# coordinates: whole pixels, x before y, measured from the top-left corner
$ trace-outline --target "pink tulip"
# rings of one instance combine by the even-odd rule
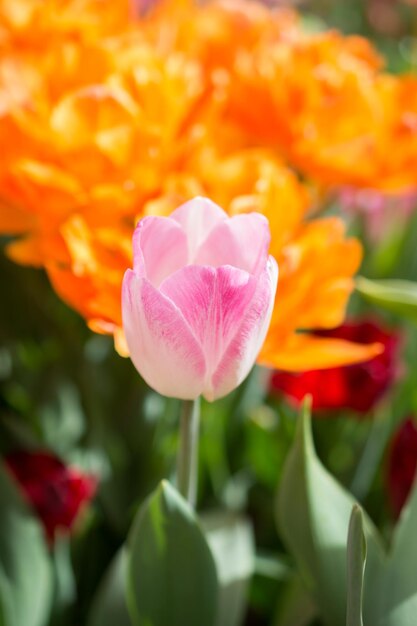
[[[122,295],[123,325],[132,361],[140,374],[149,385],[163,395],[190,400],[202,395],[211,401],[227,394],[242,382],[252,367],[265,339],[272,313],[278,277],[278,268],[275,259],[268,255],[270,236],[268,222],[265,217],[257,213],[228,217],[224,211],[208,199],[197,198],[186,203],[167,217],[145,217],[139,223],[133,236],[134,270],[127,270],[124,277]]]

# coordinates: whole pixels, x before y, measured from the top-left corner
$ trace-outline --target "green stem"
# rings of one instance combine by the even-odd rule
[[[193,401],[183,401],[182,408],[180,426],[180,439],[177,463],[177,486],[179,491],[192,507],[195,507],[197,491],[198,467],[199,420],[200,416],[200,403],[199,398]]]

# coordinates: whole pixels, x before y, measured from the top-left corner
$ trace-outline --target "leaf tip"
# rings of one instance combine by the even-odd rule
[[[311,420],[312,396],[309,394],[304,397],[299,423],[299,429],[298,436],[302,442],[304,450],[312,450],[314,449],[312,433]]]

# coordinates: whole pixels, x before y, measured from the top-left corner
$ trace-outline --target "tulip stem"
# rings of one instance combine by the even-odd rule
[[[177,463],[177,486],[180,493],[194,509],[196,502],[198,470],[198,454],[199,432],[200,406],[200,401],[198,397],[195,401],[184,400],[182,404],[182,408],[180,426],[180,439]]]

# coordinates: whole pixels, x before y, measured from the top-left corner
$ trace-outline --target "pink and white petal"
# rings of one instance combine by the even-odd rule
[[[203,394],[209,401],[225,396],[235,388],[245,379],[252,367],[263,345],[269,326],[273,310],[278,278],[278,267],[274,258],[269,256],[267,268],[259,276],[255,293],[245,313],[218,366],[211,379],[210,384],[205,387]]]
[[[180,225],[175,221],[165,217],[147,216],[140,220],[135,230],[133,237],[134,271],[140,276],[146,277],[156,288],[168,276],[176,271],[187,263],[188,255],[188,248],[186,235]]]
[[[224,265],[231,265],[256,275],[264,268],[267,260],[270,241],[270,234],[268,220],[262,215],[258,213],[249,213],[235,216],[221,223],[214,228],[198,250],[195,263],[201,265],[210,265],[216,267]]]
[[[151,285],[147,278],[139,277],[134,271],[128,270],[125,274],[123,282],[122,295],[123,327],[131,358],[137,370],[148,384],[158,392],[166,396],[184,399],[195,399],[201,394],[206,374],[206,366],[202,350],[178,308],[166,297]]]
[[[183,268],[169,278],[161,285],[160,290],[179,308],[201,346],[205,357],[208,381],[210,380],[244,315],[254,295],[257,283],[256,279],[246,272],[229,266],[217,268],[202,266],[188,266]]]
[[[217,205],[209,199],[202,197],[197,197],[184,204],[173,212],[169,217],[181,225],[187,237],[189,248],[189,252],[188,263],[194,264],[197,250],[213,229],[218,225],[228,219],[227,214]]]

